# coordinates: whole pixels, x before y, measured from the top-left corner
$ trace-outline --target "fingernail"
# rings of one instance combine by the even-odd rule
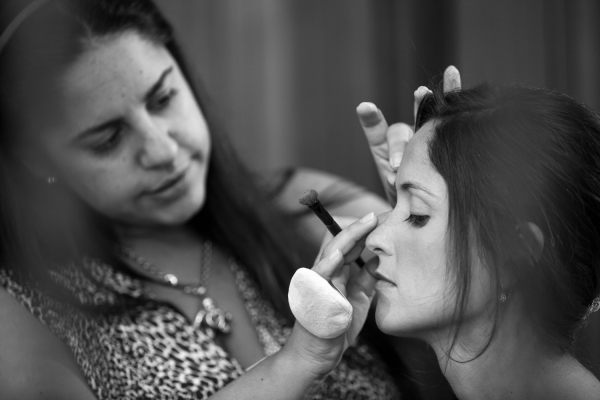
[[[445,74],[449,74],[453,73],[458,70],[457,69],[455,66],[451,65],[447,67],[444,72]]]
[[[432,92],[428,87],[424,86],[421,86],[417,88],[414,93],[414,96],[418,98],[421,98],[425,96],[425,94],[432,93]]]
[[[377,113],[377,109],[378,110],[375,104],[370,102],[364,102],[360,104],[359,104],[358,108],[361,108],[363,112]]]
[[[340,251],[341,250],[337,249],[335,251],[328,256],[328,260],[332,261],[339,257]]]
[[[372,127],[378,125],[381,121],[380,113],[377,107],[372,103],[362,103],[358,106],[357,110],[359,113],[359,119],[362,125],[366,127]]]
[[[370,222],[370,221],[374,219],[374,213],[372,212],[368,214],[361,218],[359,222],[364,223]]]
[[[400,165],[402,157],[402,153],[398,152],[392,155],[391,162],[390,162],[393,169],[398,169],[398,168]]]

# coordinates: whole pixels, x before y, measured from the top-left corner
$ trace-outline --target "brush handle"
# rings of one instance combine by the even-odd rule
[[[319,217],[320,221],[321,220],[332,235],[335,236],[343,230],[341,228],[333,218],[318,200],[317,200],[315,204],[307,206]],[[360,256],[354,261],[359,267],[363,267],[365,264],[364,260]]]

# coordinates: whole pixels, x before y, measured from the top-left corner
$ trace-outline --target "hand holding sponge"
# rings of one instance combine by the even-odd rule
[[[349,301],[325,279],[311,269],[301,268],[296,271],[291,281],[288,293],[288,298],[291,310],[298,322],[313,335],[325,339],[334,338],[346,332],[352,322],[353,308]]]

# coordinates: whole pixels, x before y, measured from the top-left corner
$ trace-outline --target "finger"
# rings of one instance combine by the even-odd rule
[[[378,146],[386,142],[386,133],[388,125],[381,111],[373,103],[367,102],[363,102],[357,107],[356,111],[360,122],[368,141],[371,146]]]
[[[325,257],[321,259],[318,263],[313,266],[312,270],[319,274],[326,280],[330,280],[331,276],[335,274],[336,270],[343,265],[344,258],[342,252],[336,248],[335,250],[331,252]]]
[[[336,249],[339,249],[345,257],[348,262],[353,261],[364,249],[356,247],[364,247],[364,243],[366,239],[366,235],[372,231],[376,227],[377,219],[372,211],[371,212],[342,231],[331,240],[325,247],[323,251],[323,257],[327,256]]]
[[[325,247],[334,237],[329,230],[325,229],[324,235],[320,245],[319,251],[316,258],[314,263],[316,263],[322,258],[322,254]],[[333,218],[338,224],[342,229],[344,229],[353,223],[357,221],[357,217],[339,216],[334,215]]]
[[[350,270],[351,266],[344,262],[342,266],[336,269],[334,274],[330,278],[332,283],[336,286],[336,288],[340,291],[345,295],[346,293],[346,286],[351,275]]]
[[[387,136],[389,152],[389,161],[392,171],[398,171],[406,145],[413,135],[413,130],[411,126],[405,123],[397,123],[390,126],[387,131]]]
[[[461,81],[460,74],[457,68],[451,65],[452,66],[448,66],[444,72],[443,85],[444,89],[444,93],[452,91],[461,89]]]
[[[353,343],[363,326],[368,314],[375,292],[375,284],[378,280],[372,274],[377,267],[379,260],[376,258],[369,261],[363,268],[355,279],[348,283],[346,297],[351,304],[353,309],[353,317],[351,325],[346,334],[347,340],[349,344]]]
[[[424,86],[420,86],[414,93],[414,113],[413,118],[416,124],[416,119],[420,103],[425,96],[426,94],[431,93],[431,90]]]
[[[365,244],[366,235],[376,227],[377,223],[377,219],[373,213],[370,213],[341,232],[328,243],[324,249],[321,257],[329,257],[335,250],[339,250],[345,258],[345,262],[350,262],[355,260],[360,254],[364,248]],[[314,266],[319,268],[318,273],[327,278],[335,274],[335,270],[322,270],[319,263]]]
[[[331,217],[335,218],[334,219],[343,230],[359,219],[358,217],[344,216],[335,215]]]
[[[327,244],[332,240],[334,236],[327,230],[326,230],[325,234],[321,243],[319,251],[315,260],[315,264],[320,260],[323,258],[323,252]]]
[[[347,285],[347,294],[349,299],[353,299],[357,296],[360,296],[355,299],[359,300],[363,294],[368,297],[370,302],[375,293],[375,284],[377,280],[374,273],[377,268],[380,260],[376,257],[368,261],[353,280]]]

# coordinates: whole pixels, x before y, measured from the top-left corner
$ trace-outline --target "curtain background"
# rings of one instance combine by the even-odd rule
[[[174,24],[192,66],[205,86],[242,158],[254,169],[260,170],[292,165],[302,165],[332,172],[379,192],[379,183],[354,110],[361,101],[373,101],[383,110],[388,122],[412,121],[412,91],[438,78],[448,64],[455,64],[461,72],[464,86],[468,87],[483,80],[502,82],[520,82],[559,90],[583,101],[596,110],[600,110],[600,2],[595,0],[379,0],[375,1],[357,0],[158,0],[159,4]],[[584,334],[580,352],[596,374],[600,377],[600,315],[594,315]],[[436,391],[437,399],[445,387],[422,373],[415,379],[434,383],[437,389],[425,390],[425,397]],[[399,350],[409,353],[426,351],[422,346],[400,341]]]

